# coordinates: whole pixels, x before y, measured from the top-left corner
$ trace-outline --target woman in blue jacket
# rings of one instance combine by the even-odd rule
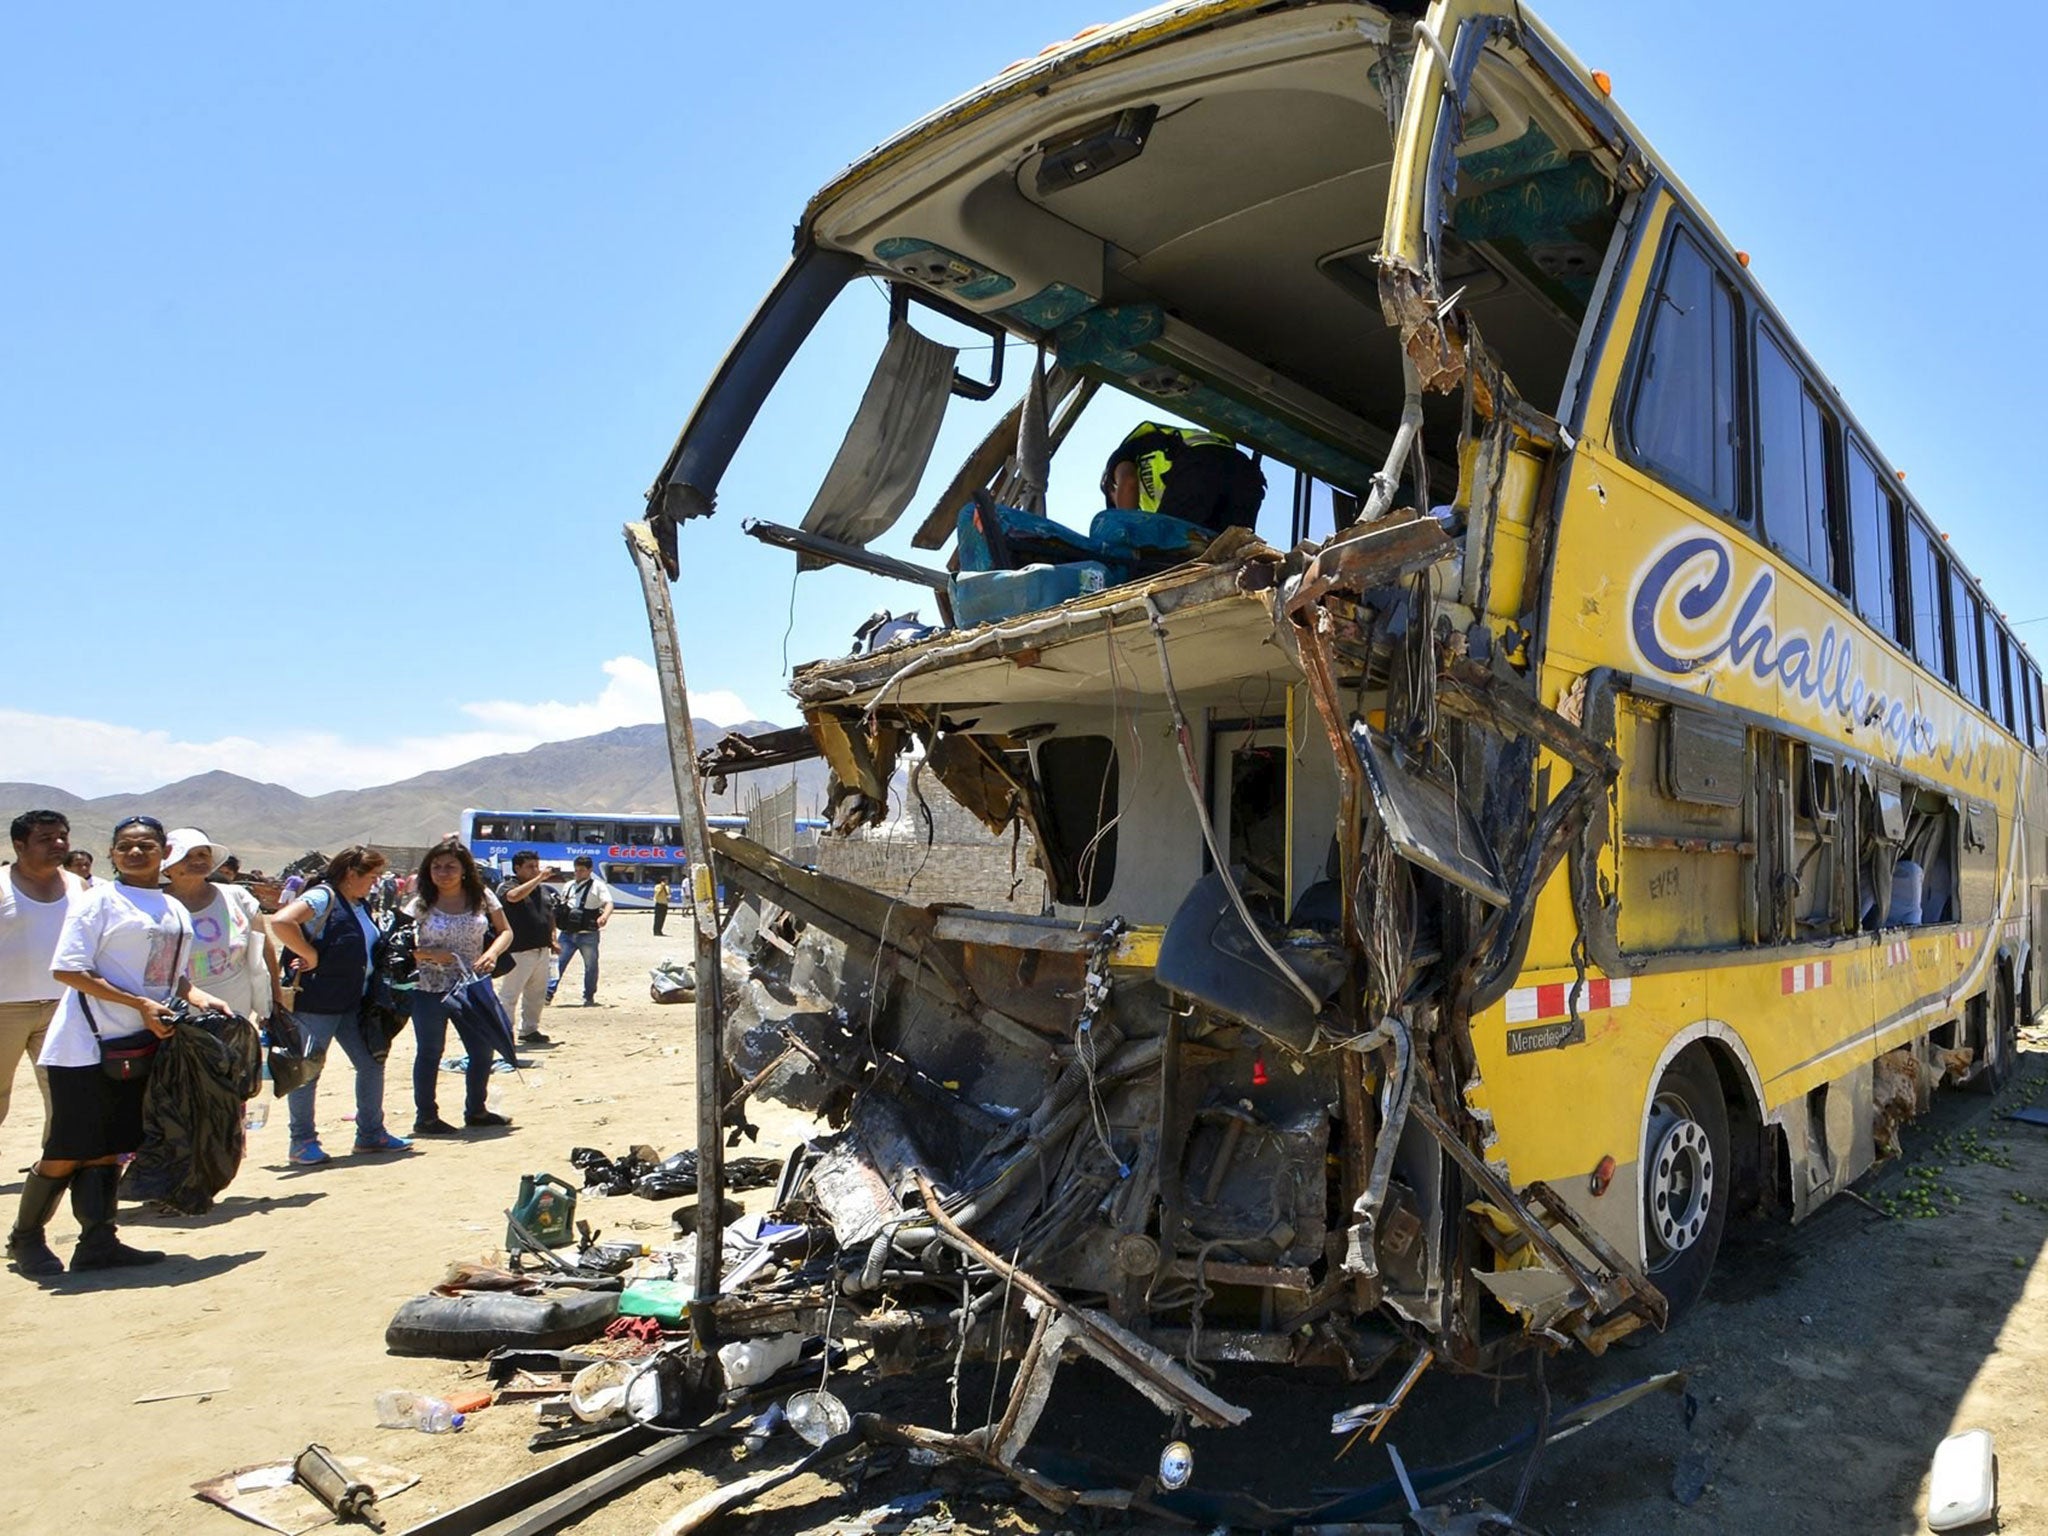
[[[359,845],[345,848],[329,862],[318,881],[278,912],[271,922],[278,942],[298,959],[299,990],[293,1014],[308,1037],[310,1052],[324,1053],[331,1041],[340,1045],[356,1074],[356,1153],[407,1151],[411,1142],[387,1131],[384,1121],[384,1062],[364,1035],[363,1004],[375,974],[380,933],[366,903],[369,893],[388,863],[383,854]],[[320,1144],[314,1120],[318,1078],[288,1094],[291,1163],[306,1167],[333,1160]]]

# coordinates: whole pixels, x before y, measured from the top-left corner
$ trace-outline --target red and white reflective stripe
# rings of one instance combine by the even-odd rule
[[[1509,1024],[1521,1024],[1571,1016],[1568,994],[1579,986],[1573,982],[1512,989],[1505,995],[1505,1019]],[[1578,1000],[1578,1012],[1583,1013],[1601,1011],[1623,1006],[1629,1003],[1632,983],[1629,979],[1603,979],[1587,978]]]
[[[1962,929],[1956,933],[1956,942],[1959,949],[1966,952],[1973,951],[1977,947],[1979,936],[1975,930]]]
[[[1904,941],[1896,941],[1886,944],[1886,959],[1889,966],[1904,966],[1911,963],[1910,945]]]
[[[1825,987],[1832,983],[1832,961],[1819,961],[1785,967],[1781,971],[1781,992],[1786,995],[1801,993]]]

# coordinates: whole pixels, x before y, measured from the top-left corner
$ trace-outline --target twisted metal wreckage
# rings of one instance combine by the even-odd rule
[[[974,1358],[1017,1363],[1001,1414],[968,1435],[915,1431],[920,1443],[994,1464],[1056,1509],[1077,1497],[1019,1463],[1063,1360],[1084,1354],[1119,1375],[1179,1426],[1232,1427],[1248,1416],[1206,1378],[1208,1361],[1287,1363],[1393,1385],[1332,1425],[1378,1437],[1428,1365],[1479,1371],[1518,1351],[1606,1344],[1667,1317],[1659,1289],[1551,1185],[1513,1182],[1496,1157],[1470,1025],[1516,978],[1536,901],[1567,858],[1578,917],[1612,901],[1595,860],[1619,761],[1580,721],[1583,697],[1540,703],[1525,616],[1538,611],[1567,432],[1518,396],[1441,267],[1436,225],[1418,250],[1376,256],[1380,310],[1399,338],[1402,416],[1347,526],[1282,552],[1237,528],[1186,559],[1052,607],[796,670],[804,728],[697,751],[669,604],[681,523],[711,511],[717,473],[774,373],[816,313],[754,322],[627,535],[644,581],[698,888],[700,1227],[692,1327],[699,1361],[730,1341],[792,1333],[864,1344],[883,1375]],[[922,905],[799,865],[704,823],[700,781],[815,756],[829,764],[834,835],[882,822],[903,764],[913,807],[928,776],[1015,848],[1027,831],[1053,896],[1050,917]],[[1288,876],[1271,902],[1240,871],[1250,832],[1224,820],[1198,723],[1217,733],[1248,693],[1284,704]],[[775,1201],[775,1261],[722,1287],[718,1146],[743,1133],[756,1096],[821,1116],[832,1127],[793,1154]],[[1044,460],[1096,385],[1042,361],[1029,391],[954,479],[917,541],[936,548],[959,508],[1045,487]],[[902,510],[906,489],[877,525],[749,530],[803,554],[945,589],[947,577],[863,549]],[[1462,537],[1431,515],[1423,397],[1463,392],[1462,426],[1434,461],[1466,464]],[[1328,858],[1318,879],[1294,880],[1292,858],[1312,770],[1327,783]],[[1385,55],[1415,73],[1407,101],[1451,91],[1452,61],[1417,22],[1409,49]],[[835,467],[891,458],[888,433],[859,418]],[[1427,144],[1434,116],[1403,110],[1397,81],[1386,106],[1394,130]],[[711,874],[747,899],[719,932]],[[718,440],[711,473],[693,478],[691,436]],[[779,295],[798,294],[821,251],[800,254]],[[1492,537],[1501,518],[1527,526],[1527,544]],[[752,392],[726,421],[714,391]]]
[[[1360,1382],[1405,1364],[1388,1398],[1338,1415],[1339,1431],[1382,1430],[1430,1362],[1477,1369],[1528,1345],[1593,1349],[1664,1316],[1664,1300],[1638,1269],[1542,1182],[1515,1189],[1489,1156],[1468,1021],[1513,980],[1530,905],[1563,858],[1580,851],[1619,765],[1571,719],[1543,707],[1483,622],[1457,628],[1439,598],[1460,550],[1435,520],[1381,509],[1378,491],[1357,522],[1325,543],[1281,553],[1243,534],[1222,536],[1195,562],[1052,612],[797,673],[808,741],[730,738],[695,761],[710,778],[819,753],[831,765],[833,826],[841,834],[883,819],[899,761],[914,754],[911,796],[928,773],[998,834],[1030,829],[1040,850],[1057,847],[1060,806],[1028,767],[1027,734],[963,729],[948,705],[906,698],[913,677],[937,695],[949,670],[1057,667],[1093,651],[1131,694],[1164,700],[1182,782],[1213,865],[1162,930],[922,906],[790,862],[736,834],[708,834],[718,879],[748,895],[711,964],[719,1060],[709,1137],[741,1134],[754,1095],[825,1117],[834,1128],[791,1159],[772,1218],[804,1233],[800,1257],[692,1309],[702,1344],[793,1332],[865,1342],[883,1374],[969,1356],[1020,1362],[1001,1418],[978,1432],[929,1442],[1000,1465],[1049,1505],[1072,1497],[1017,1464],[1064,1357],[1083,1353],[1119,1374],[1179,1424],[1231,1427],[1247,1417],[1197,1375],[1197,1361],[1256,1361],[1328,1367]],[[1278,927],[1252,911],[1214,827],[1174,656],[1206,634],[1277,652],[1299,674],[1340,775],[1325,920]],[[1454,380],[1473,338],[1431,304],[1398,304],[1408,345],[1439,351]],[[1532,410],[1501,402],[1494,440],[1545,429]],[[1521,1329],[1499,1328],[1481,1305],[1489,1293],[1521,1316]],[[1537,767],[1540,751],[1570,767],[1561,785]],[[634,529],[638,557],[652,571],[653,538]]]

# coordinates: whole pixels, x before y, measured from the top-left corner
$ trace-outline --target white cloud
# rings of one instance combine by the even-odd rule
[[[652,665],[638,658],[622,655],[602,664],[608,680],[596,699],[584,703],[489,701],[464,704],[462,712],[492,728],[532,736],[535,741],[571,739],[624,726],[659,721],[662,715],[657,675]]]
[[[602,664],[608,681],[596,700],[585,703],[487,701],[463,705],[463,712],[491,727],[533,734],[536,741],[569,739],[634,724],[658,722],[662,715],[657,672],[651,664],[637,657],[620,656]],[[691,690],[690,701],[693,715],[723,726],[755,718],[747,704],[731,690]]]
[[[603,663],[607,681],[595,699],[583,703],[486,701],[461,706],[480,728],[378,741],[317,731],[281,730],[259,739],[229,736],[201,742],[105,722],[0,708],[0,780],[38,782],[85,796],[140,791],[215,769],[313,794],[387,783],[491,755],[661,719],[658,685],[652,665],[624,655]],[[754,717],[742,699],[726,690],[709,690],[690,697],[694,714],[723,725]]]

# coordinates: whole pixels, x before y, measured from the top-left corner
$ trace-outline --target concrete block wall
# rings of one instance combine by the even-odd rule
[[[929,775],[923,776],[920,789],[930,812],[929,828],[915,794],[904,795],[907,811],[889,823],[848,838],[824,837],[818,843],[817,864],[820,871],[854,881],[876,891],[920,905],[955,903],[979,909],[1038,914],[1046,909],[1046,879],[1033,860],[1033,841],[1027,832],[1013,845],[1011,834],[993,835]]]

